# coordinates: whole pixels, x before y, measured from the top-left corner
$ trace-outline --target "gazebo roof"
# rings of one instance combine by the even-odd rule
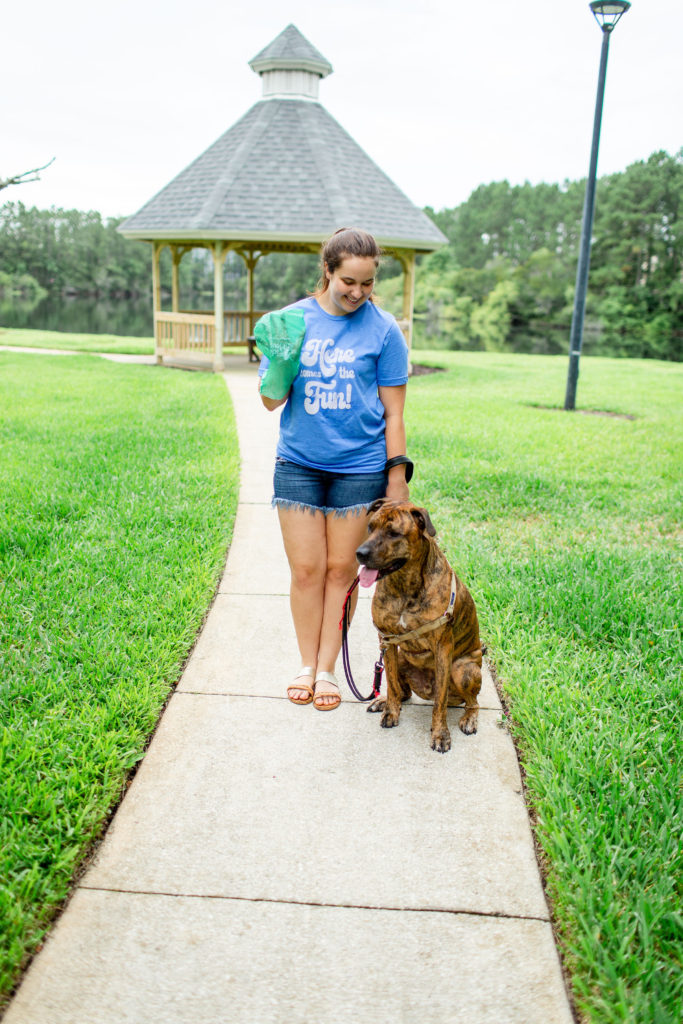
[[[429,252],[448,240],[430,219],[402,193],[314,97],[319,80],[331,71],[331,66],[292,24],[249,63],[263,77],[265,98],[255,104],[220,138],[118,229],[128,238],[151,240],[201,241],[219,239],[255,244],[264,248],[287,248],[318,243],[341,226],[359,225],[374,234],[383,246]]]
[[[273,69],[301,69],[315,72],[322,78],[332,73],[332,66],[320,52],[304,37],[294,25],[290,24],[282,33],[249,62],[249,66],[257,73]]]

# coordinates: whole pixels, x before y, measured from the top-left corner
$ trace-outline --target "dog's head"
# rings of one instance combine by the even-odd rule
[[[357,549],[356,556],[360,564],[379,578],[399,570],[411,560],[417,557],[423,549],[425,537],[434,537],[436,533],[427,511],[409,502],[395,502],[379,499],[369,507],[368,536],[364,543]]]

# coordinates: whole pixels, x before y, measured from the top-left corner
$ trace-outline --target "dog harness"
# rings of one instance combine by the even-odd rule
[[[442,616],[406,633],[400,634],[384,634],[379,631],[380,643],[380,647],[383,653],[389,645],[399,645],[405,642],[419,637],[428,632],[440,627],[449,621],[453,614],[456,598],[456,578],[454,572],[452,572],[451,581],[451,593],[448,607]]]

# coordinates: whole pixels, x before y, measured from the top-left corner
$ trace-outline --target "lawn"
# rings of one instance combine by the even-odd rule
[[[142,757],[161,710],[184,665],[213,596],[229,544],[236,507],[239,469],[234,421],[227,388],[220,377],[111,363],[91,356],[57,357],[0,353],[0,775],[2,782],[0,801],[0,1005],[70,889],[74,874],[121,796],[131,771]]]
[[[568,360],[549,357],[415,352],[420,362],[448,367],[448,372],[416,377],[409,386],[408,445],[417,465],[411,496],[429,509],[448,554],[477,599],[484,637],[501,686],[521,759],[558,939],[583,1021],[669,1024],[683,1020],[683,799],[681,765],[683,759],[682,656],[683,366],[646,361],[583,359],[576,405],[612,415],[561,412]]]
[[[411,496],[428,508],[447,552],[474,595],[520,757],[558,941],[582,1020],[597,1024],[668,1024],[683,1019],[682,804],[681,624],[683,617],[681,553],[683,494],[683,366],[656,362],[583,359],[577,397],[580,412],[563,413],[566,358],[418,351],[415,359],[447,370],[411,379],[407,415],[410,454],[417,464]],[[214,376],[108,364],[90,357],[39,358],[0,352],[0,629],[3,799],[2,846],[3,985],[6,993],[23,959],[37,944],[83,857],[139,759],[171,686],[176,681],[210,600],[228,543],[236,498],[236,444],[225,384]]]
[[[77,334],[54,331],[11,328],[0,327],[0,352],[2,347],[18,347],[90,353],[103,352],[130,355],[154,355],[154,341],[152,337],[144,338],[119,336],[102,334]]]
[[[55,331],[9,328],[0,327],[0,352],[4,348],[26,348],[81,353],[103,353],[125,355],[154,355],[154,339],[150,337],[132,337],[103,334],[80,334]],[[247,345],[229,344],[225,348],[234,354],[247,354]]]

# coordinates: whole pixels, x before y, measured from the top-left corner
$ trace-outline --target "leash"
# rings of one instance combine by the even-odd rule
[[[342,630],[342,656],[344,670],[347,682],[352,693],[359,702],[367,702],[379,696],[383,671],[383,652],[380,653],[379,660],[375,663],[373,685],[373,692],[366,697],[362,696],[353,678],[351,670],[348,645],[348,635],[350,623],[350,599],[359,582],[359,577],[356,577],[348,591],[345,598],[342,617],[338,627]]]

